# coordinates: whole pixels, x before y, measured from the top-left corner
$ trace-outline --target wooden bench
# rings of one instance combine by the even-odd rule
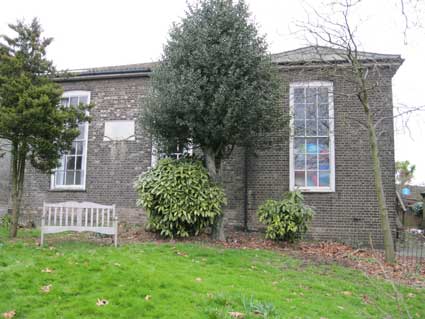
[[[44,234],[57,233],[68,231],[84,232],[86,231],[110,235],[113,235],[115,247],[117,247],[118,227],[118,220],[115,209],[115,205],[104,205],[88,202],[71,202],[53,203],[43,203],[43,210],[41,224],[41,240],[40,244],[43,245],[44,241]]]

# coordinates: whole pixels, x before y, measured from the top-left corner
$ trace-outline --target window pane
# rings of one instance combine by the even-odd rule
[[[75,106],[78,105],[78,98],[77,96],[75,97],[71,97],[70,100],[70,104],[71,106]]]
[[[330,168],[329,154],[320,154],[319,157],[319,169],[322,170],[329,170]]]
[[[315,120],[317,117],[316,106],[313,104],[307,104],[306,107],[306,118],[309,119]]]
[[[329,187],[330,185],[330,172],[328,171],[321,171],[319,172],[320,180],[319,179],[320,186],[325,186]]]
[[[80,133],[78,137],[76,138],[79,140],[84,140],[85,138],[85,134],[86,124],[80,124],[78,125],[80,132]]]
[[[303,171],[295,171],[295,186],[302,187],[306,186],[305,185],[305,172]]]
[[[81,156],[79,156],[75,159],[77,159],[76,164],[76,168],[77,170],[81,170],[82,168],[82,159],[83,157]]]
[[[304,89],[305,88],[295,88],[294,91],[294,102],[297,103],[303,103],[305,102]]]
[[[305,169],[305,154],[297,154],[296,153],[294,162],[295,162],[294,166],[295,170],[301,170]]]
[[[75,185],[81,185],[82,183],[81,177],[82,175],[82,171],[76,171],[75,174],[76,174]]]
[[[324,153],[328,153],[329,151],[329,138],[319,138],[318,141],[318,149],[319,153],[323,154]]]
[[[307,153],[313,154],[317,154],[317,139],[313,139],[309,138],[310,139],[306,139],[306,147]]]
[[[306,102],[309,103],[316,103],[316,95],[317,89],[313,88],[307,88],[306,91]]]
[[[305,121],[303,120],[295,120],[294,123],[294,135],[297,136],[305,136]]]
[[[55,184],[58,185],[63,185],[64,183],[64,172],[63,170],[59,170],[55,172]]]
[[[294,138],[294,150],[295,154],[304,153],[305,153],[305,139],[303,138]]]
[[[75,171],[73,170],[67,170],[66,175],[66,185],[74,185],[74,181]]]
[[[329,121],[327,120],[320,120],[318,124],[318,135],[321,136],[328,136],[329,134]]]
[[[67,170],[71,170],[75,169],[75,157],[73,156],[67,156],[67,164],[66,166]]]
[[[86,96],[80,96],[79,99],[79,103],[86,104],[88,104],[88,97]]]
[[[69,101],[69,98],[61,98],[60,103],[62,106],[68,106],[69,104],[68,105]]]
[[[317,121],[315,120],[306,120],[306,136],[317,136]]]
[[[83,148],[84,142],[82,141],[80,142],[75,142],[77,147],[77,151],[76,154],[78,155],[82,155],[83,153]]]
[[[319,87],[319,103],[328,103],[328,88],[321,87],[320,89]]]
[[[77,148],[76,150],[77,146],[76,142],[73,142],[71,148],[71,149],[67,154],[71,155],[75,155],[77,150]]]
[[[311,186],[313,187],[318,186],[318,180],[317,171],[308,171],[307,174],[307,186]]]
[[[317,169],[317,155],[309,155],[311,154],[307,155],[307,170],[310,170]]]
[[[295,107],[294,113],[295,119],[305,119],[305,105],[303,104],[295,104],[294,109]]]
[[[65,156],[63,156],[59,161],[59,167],[58,165],[57,170],[59,170],[63,171],[65,166]]]
[[[81,169],[80,178],[80,185],[84,185],[85,181],[84,171],[82,170]]]
[[[327,119],[329,118],[329,114],[328,110],[329,108],[328,104],[319,104],[318,108],[319,118],[323,119]]]

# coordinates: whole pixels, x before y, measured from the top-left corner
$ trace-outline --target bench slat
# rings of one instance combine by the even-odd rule
[[[47,225],[50,225],[51,223],[51,207],[49,207],[48,210],[48,216]],[[43,214],[45,211],[45,209],[43,209]]]
[[[117,247],[118,222],[115,210],[115,205],[104,205],[88,202],[64,202],[62,203],[43,203],[43,210],[41,228],[41,245],[43,245],[44,238],[44,234],[68,231],[75,231],[80,232],[89,231],[106,234],[114,235],[114,243]],[[96,221],[94,220],[96,214]]]

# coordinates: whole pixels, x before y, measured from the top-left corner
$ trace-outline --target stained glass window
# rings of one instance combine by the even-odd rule
[[[330,116],[333,107],[332,94],[332,84],[327,82],[323,83],[299,83],[291,85],[291,105],[293,117],[293,128],[291,157],[292,165],[291,164],[292,183],[291,188],[298,188],[304,190],[332,190],[333,186],[333,156],[332,152],[333,146],[333,122]]]

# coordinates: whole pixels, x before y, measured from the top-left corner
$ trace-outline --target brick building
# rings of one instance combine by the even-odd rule
[[[279,198],[283,192],[296,188],[303,190],[307,203],[315,208],[315,214],[309,235],[314,239],[329,239],[358,244],[367,243],[371,234],[378,246],[382,241],[367,131],[358,123],[366,118],[356,95],[356,87],[345,59],[339,50],[319,47],[309,47],[272,55],[280,70],[283,81],[284,98],[281,106],[292,114],[293,134],[284,129],[268,136],[264,148],[249,152],[238,148],[225,163],[225,187],[229,202],[226,208],[226,226],[234,227],[260,228],[255,212],[258,206],[267,198]],[[116,204],[121,222],[141,224],[146,220],[143,210],[136,207],[136,194],[132,186],[138,175],[149,168],[155,159],[151,139],[140,126],[137,119],[139,110],[144,104],[154,63],[78,70],[68,78],[58,79],[65,91],[62,103],[73,105],[80,102],[92,102],[96,106],[91,110],[92,122],[81,126],[81,134],[77,139],[71,152],[62,158],[62,164],[51,177],[29,168],[25,185],[24,208],[27,215],[37,222],[43,202],[55,202],[72,200]],[[392,225],[395,232],[394,137],[392,115],[392,78],[403,61],[399,55],[364,53],[359,54],[362,62],[369,67],[370,103],[377,115],[385,119],[380,124],[380,149],[386,198]]]

